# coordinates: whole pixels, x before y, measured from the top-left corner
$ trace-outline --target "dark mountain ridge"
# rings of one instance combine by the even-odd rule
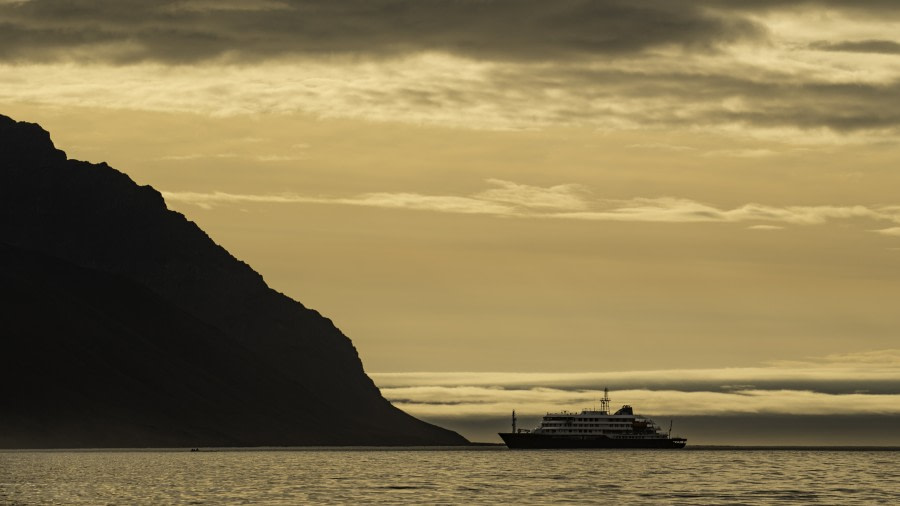
[[[438,445],[467,443],[460,435],[416,419],[390,405],[366,375],[353,344],[328,319],[268,287],[259,274],[227,252],[181,214],[167,209],[160,193],[148,186],[138,186],[128,176],[105,165],[67,159],[41,127],[0,116],[0,279],[3,294],[0,327],[4,366],[0,375],[0,447],[111,447],[310,445]]]

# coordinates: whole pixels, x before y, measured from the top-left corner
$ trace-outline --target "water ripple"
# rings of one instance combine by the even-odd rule
[[[784,450],[654,451],[535,451],[515,452],[503,450],[444,451],[400,450],[256,450],[201,452],[163,451],[0,451],[0,504],[279,504],[344,504],[354,502],[373,504],[420,503],[440,504],[481,503],[546,504],[550,502],[660,504],[771,504],[796,503],[847,504],[900,503],[900,452]]]

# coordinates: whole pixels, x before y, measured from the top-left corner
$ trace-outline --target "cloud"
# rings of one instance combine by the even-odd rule
[[[777,152],[767,149],[734,149],[732,150],[717,150],[705,152],[703,156],[713,157],[720,156],[740,158],[762,158],[777,155]]]
[[[498,63],[470,60],[434,53],[378,62],[332,59],[283,60],[248,64],[209,64],[196,66],[77,64],[0,64],[0,101],[69,106],[198,113],[220,116],[303,113],[323,118],[348,118],[495,130],[534,129],[560,125],[615,129],[681,128],[807,144],[893,139],[900,122],[900,111],[883,105],[900,101],[900,74],[890,65],[870,67],[848,74],[845,67],[854,63],[836,62],[830,67],[790,69],[796,59],[776,56],[771,64],[743,63],[740,58],[655,56],[633,61],[609,60],[575,63]],[[752,157],[772,154],[766,150],[722,151],[720,155]]]
[[[900,54],[900,43],[890,40],[863,40],[861,41],[849,41],[835,42],[821,41],[814,43],[809,46],[815,49],[825,51],[846,52],[888,54]]]
[[[661,198],[639,198],[623,201],[611,201],[614,207],[604,210],[570,213],[558,213],[553,217],[592,220],[615,221],[676,222],[682,223],[701,222],[726,222],[769,221],[800,225],[808,225],[823,224],[831,220],[838,219],[866,218],[876,220],[900,221],[900,215],[892,208],[872,208],[864,206],[797,206],[777,207],[753,203],[730,209],[722,209],[692,200],[668,197]]]
[[[250,12],[291,10],[291,6],[287,3],[273,0],[185,0],[181,2],[167,4],[159,11],[172,13],[185,12],[203,12],[208,13],[216,11],[229,11]]]
[[[308,158],[307,156],[303,155],[257,154],[259,155],[244,156],[233,153],[215,153],[211,154],[191,153],[190,154],[168,155],[162,156],[158,158],[159,160],[170,161],[186,161],[216,159],[236,159],[243,158],[250,159],[262,162],[273,162],[296,161]]]
[[[897,8],[897,4],[892,0],[857,0],[850,2],[843,0],[733,0],[726,3],[728,8],[737,11],[764,13],[768,11],[781,9],[800,10],[806,9],[812,12],[827,8],[833,11],[837,11],[846,16],[856,16],[893,19],[900,18],[900,12]],[[714,1],[709,5],[715,5]]]
[[[844,353],[835,353],[822,356],[810,357],[806,360],[794,361],[779,360],[770,362],[769,365],[774,367],[807,368],[814,368],[822,365],[837,366],[845,369],[866,366],[876,366],[900,369],[900,349],[885,349],[883,350],[875,350]]]
[[[521,184],[491,178],[487,182],[497,187],[483,191],[475,195],[478,200],[506,203],[527,208],[578,210],[587,208],[588,204],[584,198],[585,188],[576,184],[566,184],[553,186],[546,188]]]
[[[780,230],[784,229],[784,227],[775,225],[753,225],[746,228],[753,230]]]
[[[875,141],[894,140],[900,124],[900,110],[883,105],[900,101],[900,71],[891,63],[896,3],[809,1],[736,2],[672,0],[418,0],[286,1],[260,0],[143,2],[135,0],[99,0],[76,3],[58,0],[0,3],[0,80],[0,100],[115,108],[197,112],[214,115],[307,113],[326,118],[343,117],[484,129],[526,129],[560,125],[615,129],[687,128],[771,138],[784,142],[842,142],[849,138]],[[852,24],[851,33],[837,33],[804,20],[822,6],[838,13],[839,27]],[[766,156],[765,151],[732,151],[729,156]],[[792,34],[797,25],[813,32],[814,40]],[[847,50],[871,52],[864,60]]]
[[[423,195],[414,193],[369,193],[354,198],[327,200],[327,203],[332,203],[373,207],[405,209],[467,214],[513,215],[515,208],[504,203],[468,197]]]
[[[194,192],[162,192],[165,199],[174,202],[182,202],[199,206],[208,209],[221,204],[256,203],[309,203],[346,205],[441,212],[463,214],[480,214],[500,216],[509,216],[530,212],[529,210],[580,209],[588,205],[581,195],[585,190],[580,186],[571,184],[553,186],[547,188],[521,184],[491,178],[487,182],[495,187],[469,196],[439,195],[427,195],[405,192],[394,193],[384,192],[365,193],[354,197],[317,197],[292,194],[261,195],[234,194],[223,192],[202,193]]]
[[[0,34],[0,57],[12,60],[34,59],[65,60],[74,53],[86,55],[100,46],[119,48],[97,56],[119,62],[156,61],[175,63],[191,63],[224,57],[243,61],[294,54],[392,56],[435,50],[482,59],[519,60],[555,60],[600,55],[634,54],[662,46],[706,51],[731,42],[762,37],[764,30],[748,16],[709,9],[699,3],[686,1],[558,0],[551,2],[540,0],[350,0],[339,2],[322,0],[264,1],[260,0],[188,1],[97,0],[75,4],[61,0],[36,0],[0,8],[4,29]]]
[[[265,195],[187,192],[161,192],[167,201],[191,204],[209,209],[217,205],[247,203],[291,204],[296,203],[346,205],[449,213],[528,218],[598,221],[676,223],[721,223],[764,222],[751,227],[758,229],[780,228],[779,224],[806,225],[821,225],[831,221],[860,219],[900,223],[900,206],[792,206],[778,207],[752,203],[729,209],[725,209],[688,199],[667,197],[620,200],[601,200],[589,199],[587,189],[579,185],[567,184],[544,187],[516,183],[490,178],[488,183],[495,187],[468,196],[454,195],[430,195],[408,192],[393,193],[385,192],[367,193],[350,197],[308,196],[292,194]],[[896,235],[897,227],[875,231],[884,235]]]
[[[350,198],[311,197],[292,194],[268,195],[235,194],[223,192],[202,193],[196,192],[166,192],[161,193],[167,201],[189,203],[205,209],[210,209],[218,205],[251,203],[264,204],[293,204],[297,203],[316,204],[329,204],[415,210],[465,214],[512,215],[515,209],[511,206],[498,202],[494,202],[468,197],[446,196],[433,196],[410,193],[369,193]]]
[[[182,202],[189,203],[208,210],[216,206],[224,204],[241,204],[248,203],[263,204],[306,203],[319,203],[318,199],[301,197],[294,195],[259,195],[233,194],[222,192],[203,193],[199,192],[161,192],[163,196],[167,201],[174,202]]]
[[[892,227],[890,228],[881,229],[877,230],[873,230],[873,232],[883,235],[892,236],[900,236],[900,227]]]
[[[655,150],[679,152],[696,151],[697,148],[688,146],[667,144],[665,143],[638,143],[629,145],[627,147],[632,149],[651,150]]]
[[[239,158],[239,155],[232,153],[202,154],[196,153],[190,153],[192,154],[170,155],[162,156],[158,158],[159,160],[172,161],[186,161],[202,159],[226,159]]]
[[[900,414],[900,394],[832,394],[795,390],[748,390],[728,392],[687,392],[675,390],[618,390],[614,392],[616,402],[632,404],[642,413],[674,415],[726,415],[746,413],[822,415],[827,414]],[[551,411],[576,411],[597,406],[603,390],[570,391],[544,388],[517,390],[477,387],[407,387],[403,388],[382,388],[382,394],[395,405],[415,416],[432,417],[461,417],[494,416],[515,410],[523,415],[538,415]]]
[[[612,387],[614,401],[632,404],[642,412],[671,415],[727,415],[744,413],[809,415],[900,414],[900,350],[892,349],[817,357],[805,361],[777,362],[761,367],[632,371],[546,373],[468,372],[374,373],[370,375],[388,399],[414,415],[432,418],[497,416],[513,409],[526,416],[563,409],[576,410],[597,405],[604,387]]]
[[[433,386],[493,386],[505,388],[528,388],[551,387],[561,389],[584,389],[615,385],[634,387],[651,385],[669,387],[676,385],[706,385],[702,388],[729,389],[728,385],[758,385],[762,383],[779,383],[784,384],[798,382],[815,383],[826,386],[832,383],[857,382],[895,382],[896,393],[900,393],[900,349],[888,349],[867,352],[831,355],[811,358],[804,361],[777,361],[759,367],[592,372],[545,373],[501,372],[430,372],[370,373],[376,382],[384,387]]]
[[[476,59],[502,61],[553,61],[642,54],[671,47],[687,52],[716,52],[731,44],[748,41],[765,44],[771,32],[761,21],[773,13],[812,12],[826,8],[846,17],[877,19],[896,18],[896,3],[871,1],[844,2],[825,0],[726,2],[715,0],[387,0],[349,0],[338,2],[326,0],[169,0],[150,2],[139,0],[100,0],[73,2],[62,0],[0,1],[0,57],[10,60],[65,60],[77,56],[117,62],[154,61],[172,63],[194,63],[222,58],[244,62],[288,55],[344,55],[374,57],[406,55],[427,51],[439,51]]]

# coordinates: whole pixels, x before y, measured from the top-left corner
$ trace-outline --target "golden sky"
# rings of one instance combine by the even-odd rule
[[[277,289],[330,317],[356,344],[367,370],[387,389],[425,386],[387,382],[385,373],[436,372],[605,373],[620,371],[693,371],[719,378],[714,371],[739,368],[744,386],[768,380],[752,373],[789,360],[805,364],[827,357],[891,356],[900,345],[900,144],[900,6],[894,1],[561,0],[171,1],[167,2],[3,0],[0,8],[0,113],[41,124],[70,157],[109,164],[163,193],[170,208],[182,212]],[[894,385],[880,394],[900,395],[900,366],[889,360],[878,385]],[[439,387],[484,386],[466,376],[444,377]],[[872,387],[828,391],[826,374],[812,391],[827,396]],[[870,395],[881,413],[895,400]],[[617,380],[598,376],[586,388]]]

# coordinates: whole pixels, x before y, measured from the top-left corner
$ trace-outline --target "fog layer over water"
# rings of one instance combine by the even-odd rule
[[[0,452],[0,503],[25,504],[187,503],[198,504],[233,503],[297,504],[302,503],[545,503],[556,502],[599,503],[611,502],[709,504],[811,502],[851,504],[892,503],[900,501],[900,451],[757,450],[593,451],[513,451],[492,447],[479,450],[270,450],[193,452],[181,451],[26,451]]]

